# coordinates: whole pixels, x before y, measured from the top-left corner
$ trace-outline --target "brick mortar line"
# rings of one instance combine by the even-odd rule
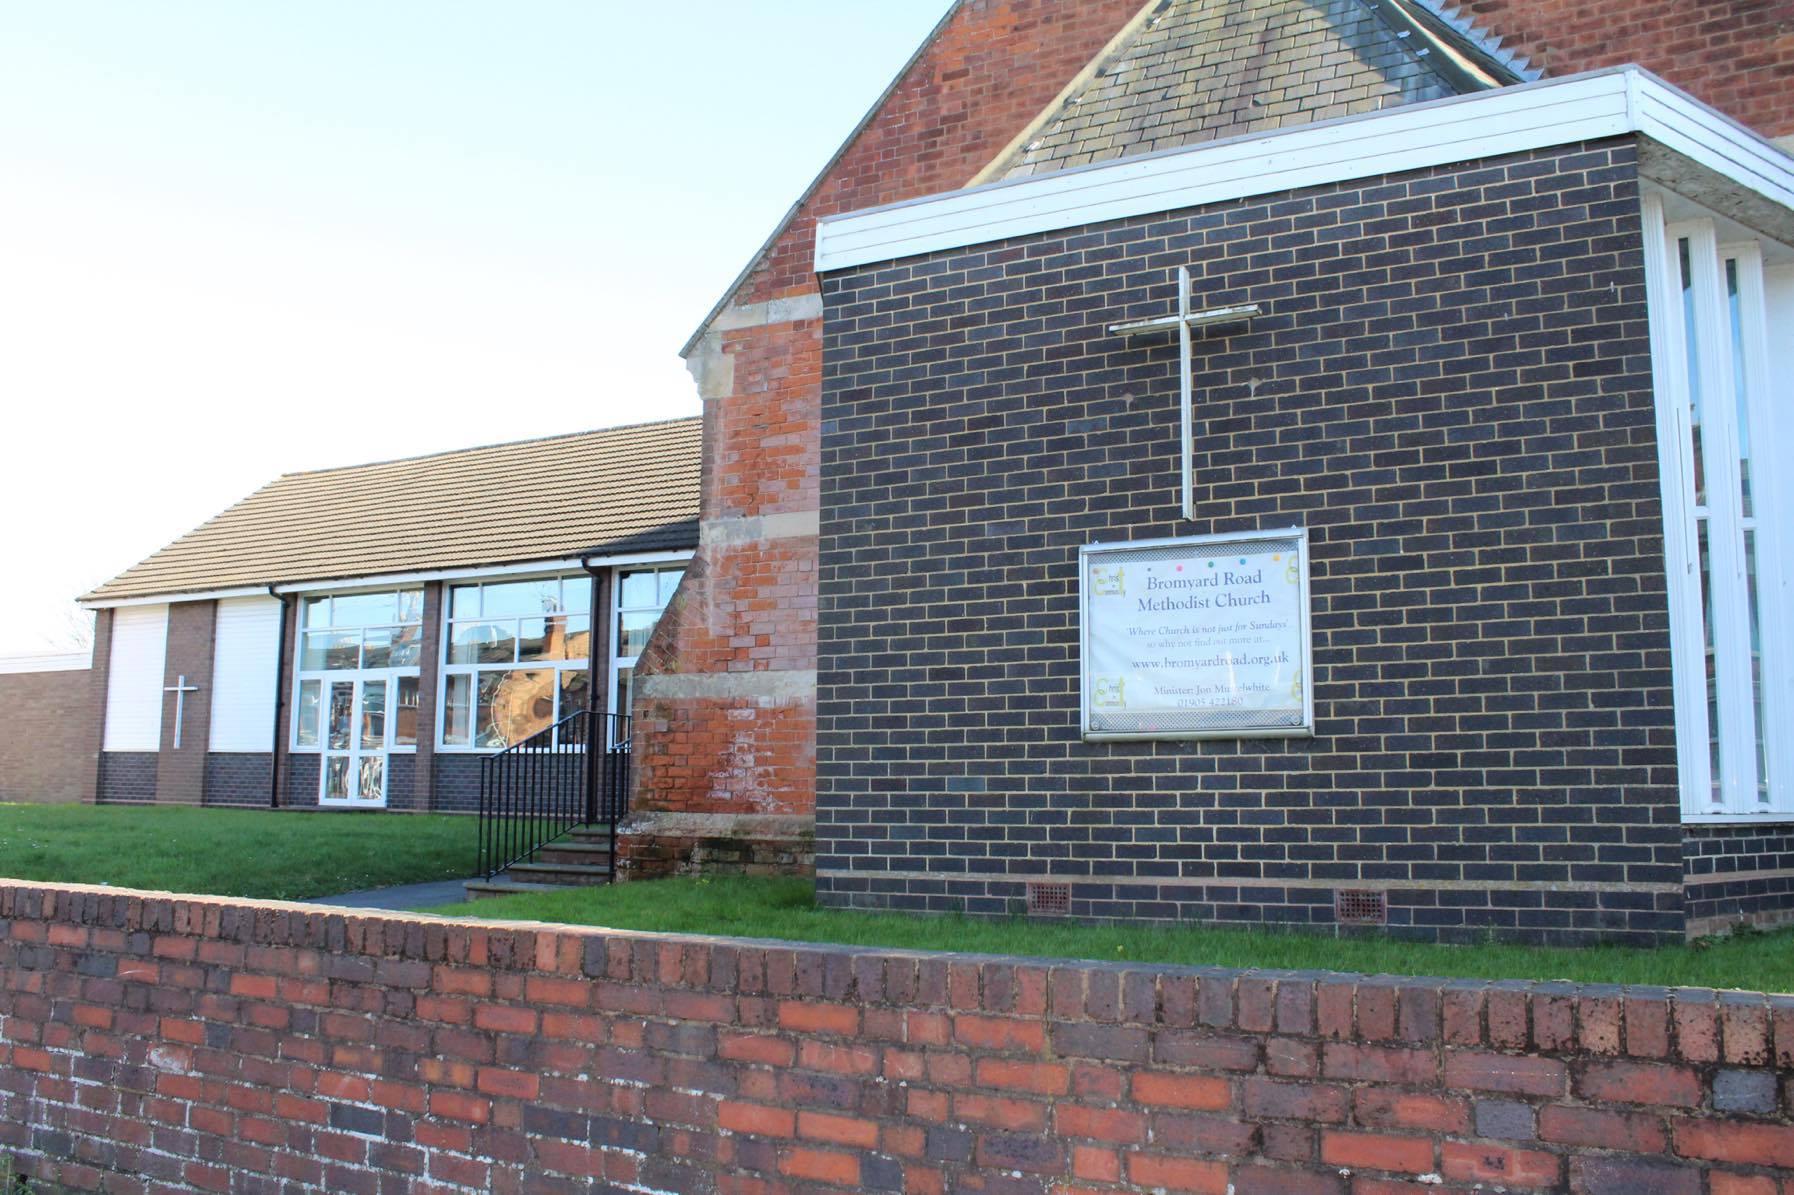
[[[850,870],[818,869],[818,878],[871,880],[889,878],[943,882],[964,879],[992,882],[1020,883],[1033,882],[1108,884],[1129,886],[1194,887],[1275,887],[1317,889],[1361,889],[1588,892],[1593,891],[1680,893],[1685,889],[1682,883],[1576,882],[1541,881],[1474,881],[1274,879],[1248,878],[1162,878],[1134,875],[1119,877],[1082,875],[969,872],[946,873],[902,870],[859,872]]]

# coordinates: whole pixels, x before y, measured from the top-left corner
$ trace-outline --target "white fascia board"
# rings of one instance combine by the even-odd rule
[[[612,555],[596,555],[583,558],[585,563],[601,567],[619,567],[644,564],[657,564],[690,561],[695,555],[695,551],[687,549]]]
[[[308,593],[377,588],[385,586],[444,580],[454,580],[582,571],[584,561],[599,567],[689,560],[695,553],[689,549],[611,555],[596,555],[495,566],[479,566],[310,582],[283,583],[274,587],[277,593]]]
[[[266,585],[187,592],[170,592],[146,596],[112,599],[83,600],[76,604],[86,610],[95,610],[152,605],[163,605],[261,595],[266,596],[268,592]]]
[[[660,551],[578,557],[491,566],[478,566],[309,581],[287,582],[273,585],[274,594],[310,593],[379,588],[393,585],[526,574],[581,571],[583,561],[602,567],[689,560],[695,553],[690,548]],[[153,605],[269,595],[268,585],[190,592],[173,592],[149,596],[78,602],[80,608],[92,610],[132,606]]]
[[[1794,157],[1742,125],[1640,69],[1632,68],[1633,110],[1636,131],[1740,186],[1782,207],[1794,209]]]
[[[1764,140],[1634,65],[1498,89],[1073,169],[824,218],[817,228],[815,266],[818,273],[1118,219],[1220,203],[1235,199],[1493,157],[1634,132],[1676,139],[1665,143],[1779,204],[1794,202],[1794,161]]]
[[[572,558],[496,566],[478,566],[439,570],[429,570],[313,581],[304,581],[276,584],[275,593],[314,593],[361,589],[375,589],[390,586],[433,581],[536,573],[576,571],[580,568],[579,558]]]

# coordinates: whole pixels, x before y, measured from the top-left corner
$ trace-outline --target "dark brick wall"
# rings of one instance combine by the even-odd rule
[[[212,752],[207,755],[204,782],[204,804],[209,805],[261,808],[269,806],[271,772],[273,761],[271,753]]]
[[[8,728],[0,738],[0,802],[71,803],[87,800],[96,765],[96,750],[104,697],[96,701],[91,670],[58,670],[43,672],[0,674],[0,724]]]
[[[434,755],[434,789],[431,808],[445,812],[478,812],[480,789],[480,754],[440,752]]]
[[[292,752],[286,756],[285,780],[281,795],[281,806],[286,807],[316,806],[318,802],[320,757],[315,753]]]
[[[100,754],[98,785],[98,802],[146,802],[156,800],[157,777],[159,752],[125,752],[105,751]]]
[[[1687,888],[1686,903],[1689,934],[1721,932],[1741,923],[1763,926],[1782,924],[1794,918],[1794,824],[1771,825],[1692,825],[1684,828],[1684,860]]]
[[[427,809],[428,789],[420,794],[415,783],[418,759],[414,754],[396,752],[388,755],[387,808],[397,810],[410,810]]]
[[[1001,913],[1017,909],[1028,877],[1071,880],[1074,915],[1329,925],[1334,887],[1389,889],[1391,931],[1416,937],[1658,941],[1681,936],[1681,849],[1634,145],[1623,139],[1120,222],[849,271],[825,279],[817,863],[827,904]],[[1082,543],[1294,525],[1311,532],[1316,729],[1313,740],[1085,744],[1077,737],[1076,550]],[[1171,310],[1177,265],[1192,267],[1201,305],[1263,304],[1251,326],[1197,340],[1196,521],[1178,519],[1176,345],[1118,340],[1105,325]]]
[[[1794,1180],[1794,999],[1759,994],[1046,961],[458,921],[218,899],[65,889],[0,879],[0,1159],[52,1189],[135,1195],[179,1191],[766,1193],[947,1192],[993,1195],[1451,1195],[1518,1190],[1603,1195],[1770,1195]]]

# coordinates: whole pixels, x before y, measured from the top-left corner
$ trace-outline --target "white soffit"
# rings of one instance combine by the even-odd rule
[[[1521,85],[1079,168],[838,215],[819,222],[814,265],[819,273],[1021,236],[1265,194],[1481,159],[1637,132],[1782,208],[1794,208],[1794,159],[1749,130],[1636,66],[1623,67]]]

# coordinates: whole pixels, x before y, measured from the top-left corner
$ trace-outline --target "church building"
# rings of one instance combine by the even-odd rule
[[[823,902],[859,908],[1382,928],[1413,937],[1651,943],[1794,915],[1794,486],[1771,465],[1794,441],[1794,161],[1774,139],[1794,136],[1794,35],[1762,4],[1522,0],[965,0],[954,6],[693,336],[686,351],[706,406],[697,554],[635,668],[635,806],[619,845],[625,875],[703,869],[719,856],[812,861]]]
[[[89,800],[217,805],[466,811],[478,807],[481,758],[535,736],[581,736],[567,721],[591,707],[627,717],[637,656],[695,548],[699,423],[681,419],[282,476],[82,598],[97,613],[92,673],[55,673],[93,706],[94,748],[79,763]]]

